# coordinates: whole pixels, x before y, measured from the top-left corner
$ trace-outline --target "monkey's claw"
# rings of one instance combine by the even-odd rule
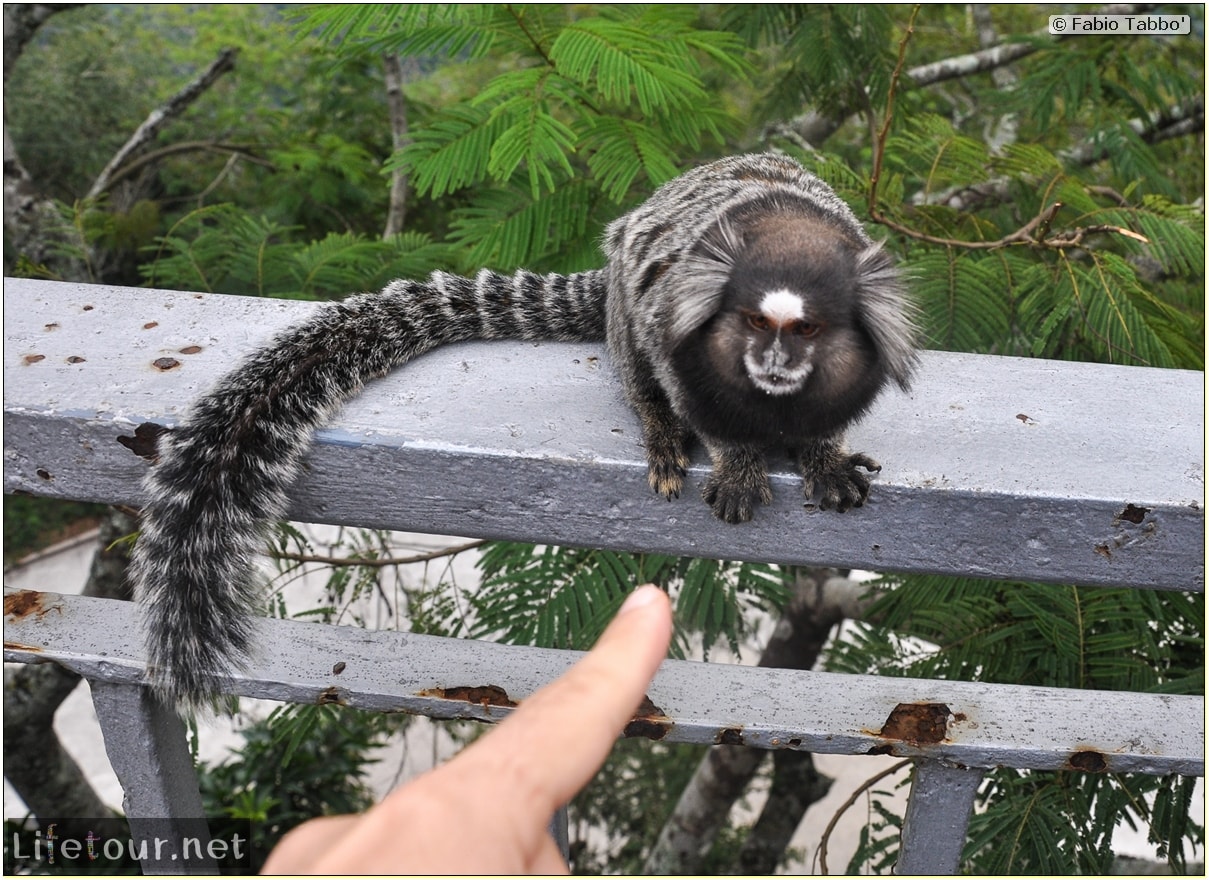
[[[678,455],[674,454],[662,455],[648,455],[648,483],[653,490],[668,499],[678,498],[683,487],[688,464],[687,458],[682,452]]]
[[[721,479],[714,473],[708,478],[702,490],[702,496],[718,518],[732,524],[751,520],[757,503],[769,503],[772,499],[772,492],[766,476],[755,482],[745,483]]]
[[[881,468],[880,464],[866,455],[857,453],[843,456],[836,461],[833,467],[814,474],[806,474],[804,481],[804,491],[807,498],[813,497],[817,489],[819,496],[819,507],[825,510],[834,509],[841,513],[855,507],[861,507],[868,496],[871,484],[869,476],[860,469],[870,473],[879,472]]]
[[[678,498],[683,487],[686,470],[677,466],[668,466],[664,463],[657,467],[652,463],[648,468],[648,483],[653,490],[670,501],[674,498]]]

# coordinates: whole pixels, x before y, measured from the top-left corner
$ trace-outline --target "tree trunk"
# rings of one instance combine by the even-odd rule
[[[774,753],[773,779],[767,800],[758,819],[743,843],[736,867],[737,873],[759,875],[771,874],[775,871],[807,809],[826,796],[834,781],[817,770],[810,752],[781,750]]]
[[[391,53],[384,57],[385,82],[393,151],[397,152],[407,142],[408,126],[406,99],[402,91],[403,69],[399,55]],[[404,225],[409,189],[408,177],[396,168],[391,173],[388,214],[383,237],[388,238],[401,232]]]
[[[13,274],[20,256],[52,277],[77,280],[87,277],[85,263],[77,254],[83,254],[83,245],[75,231],[65,226],[53,201],[42,196],[20,158],[5,125],[3,133],[3,223],[5,242],[3,267],[6,275]],[[82,4],[5,4],[3,10],[3,73],[5,85],[23,51],[39,29],[52,15],[74,8]]]
[[[76,762],[63,748],[53,728],[54,716],[60,705],[77,686],[81,677],[55,664],[28,664],[5,672],[3,729],[4,733],[5,775],[33,815],[42,818],[105,818],[115,815],[98,797]],[[109,547],[137,527],[134,519],[112,508],[102,521],[98,543],[83,595],[120,599],[130,599],[125,577],[129,551],[125,544]]]
[[[726,820],[733,804],[746,790],[766,754],[763,750],[721,745],[711,748],[686,788],[647,858],[642,872],[650,874],[697,874],[702,858]],[[814,665],[833,626],[846,617],[859,616],[866,603],[860,598],[861,588],[830,570],[798,569],[794,594],[768,643],[758,665],[767,668],[810,669]],[[777,797],[749,857],[776,863],[806,808],[825,793],[831,781],[814,770],[810,756],[782,759],[780,766],[781,786],[775,785]],[[790,780],[794,772],[802,779],[814,779],[812,784],[800,790],[800,809],[787,836],[772,813],[785,807],[784,786],[799,784]],[[780,851],[772,853],[773,841],[784,838]]]

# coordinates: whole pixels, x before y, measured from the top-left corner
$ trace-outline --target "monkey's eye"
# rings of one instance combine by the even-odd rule
[[[745,316],[750,327],[758,331],[767,332],[773,328],[772,321],[764,314],[757,312],[748,312]]]
[[[823,324],[804,321],[797,321],[793,327],[793,332],[798,336],[808,339],[817,336],[823,328]]]

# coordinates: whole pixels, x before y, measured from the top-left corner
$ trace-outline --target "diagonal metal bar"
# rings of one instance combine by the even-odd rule
[[[137,850],[148,853],[142,861],[143,874],[189,874],[212,875],[218,873],[218,862],[213,858],[194,766],[188,748],[184,725],[176,714],[155,700],[146,687],[90,678],[89,683],[110,762],[124,790],[123,806]]]

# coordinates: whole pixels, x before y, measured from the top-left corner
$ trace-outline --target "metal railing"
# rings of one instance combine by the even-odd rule
[[[913,393],[887,394],[848,439],[883,462],[869,505],[842,515],[805,506],[789,468],[773,468],[774,501],[745,526],[726,526],[691,496],[671,504],[648,493],[636,418],[624,405],[600,345],[497,343],[456,344],[429,354],[371,386],[319,434],[306,474],[292,494],[291,518],[301,521],[772,562],[1200,592],[1204,582],[1204,373],[927,352]],[[891,678],[666,661],[648,692],[660,711],[642,729],[668,741],[912,757],[917,762],[897,868],[900,873],[955,872],[979,781],[991,767],[1204,775],[1204,698]],[[5,289],[5,491],[137,505],[146,462],[131,450],[139,423],[176,423],[191,401],[251,348],[315,308],[309,303],[9,279]],[[567,652],[265,619],[255,642],[263,648],[249,669],[221,684],[226,693],[296,702],[332,701],[365,708],[497,721],[508,708],[440,696],[447,687],[492,685],[518,701],[557,676],[578,656]],[[138,606],[47,592],[6,594],[5,660],[60,663],[88,678],[135,836],[140,818],[201,815],[182,724],[146,695]],[[939,719],[934,736],[909,735],[893,720],[916,711]],[[699,485],[706,464],[697,460],[688,479]]]

